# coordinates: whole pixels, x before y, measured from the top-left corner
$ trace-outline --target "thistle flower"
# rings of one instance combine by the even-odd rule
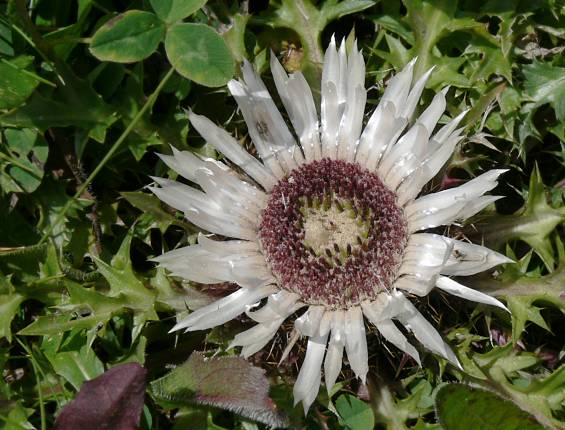
[[[331,390],[341,370],[344,350],[353,373],[364,382],[369,368],[365,324],[372,323],[383,338],[421,363],[418,352],[396,324],[404,325],[425,348],[460,367],[456,356],[434,328],[409,301],[415,296],[426,296],[434,288],[476,302],[505,308],[497,299],[462,285],[449,277],[470,275],[512,260],[484,247],[425,231],[469,218],[500,197],[483,194],[493,189],[504,170],[491,170],[456,188],[419,196],[423,186],[435,176],[462,138],[462,129],[458,127],[464,112],[433,133],[446,105],[445,91],[437,93],[430,104],[415,121],[411,121],[431,70],[413,83],[414,60],[390,80],[381,101],[362,129],[366,99],[364,59],[355,45],[348,56],[344,43],[337,49],[333,38],[326,52],[322,75],[320,121],[311,90],[301,72],[288,75],[273,54],[270,67],[278,93],[300,143],[295,139],[261,79],[248,62],[242,66],[243,81],[232,80],[227,84],[243,115],[260,160],[246,152],[234,138],[205,117],[189,112],[190,123],[206,140],[244,173],[237,172],[225,163],[173,149],[173,156],[160,155],[167,165],[199,188],[162,178],[153,178],[159,186],[151,189],[161,200],[183,212],[189,221],[212,234],[233,239],[221,240],[199,235],[198,244],[170,251],[154,259],[174,275],[203,284],[226,282],[238,284],[239,290],[182,318],[172,330],[203,330],[218,326],[245,312],[257,325],[235,336],[230,347],[242,347],[241,354],[247,358],[267,345],[285,320],[300,310],[301,314],[293,323],[299,333],[308,338],[306,353],[294,387],[295,404],[301,400],[306,413],[319,391],[322,365],[327,390]]]

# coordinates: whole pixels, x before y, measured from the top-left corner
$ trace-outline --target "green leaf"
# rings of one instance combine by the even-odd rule
[[[0,124],[4,126],[31,128],[36,128],[43,131],[53,127],[61,127],[74,126],[82,128],[88,131],[89,136],[99,142],[104,142],[106,129],[116,120],[115,109],[104,103],[101,97],[95,92],[87,81],[77,77],[67,65],[60,63],[57,69],[63,81],[51,95],[45,96],[36,91],[23,106],[0,116]]]
[[[503,279],[496,280],[491,277],[474,277],[469,286],[495,296],[505,298],[512,313],[512,336],[514,345],[518,342],[528,320],[549,331],[548,326],[540,312],[543,308],[533,304],[537,303],[550,304],[565,313],[565,302],[562,298],[565,294],[565,264],[561,263],[559,267],[550,274],[543,277],[525,276],[516,268],[511,266],[505,271]],[[525,256],[518,264],[524,263],[527,267],[531,253]]]
[[[526,65],[522,68],[525,78],[524,86],[526,93],[530,98],[538,106],[548,103],[553,107],[558,120],[563,121],[565,118],[565,68],[553,66],[548,63],[534,61],[531,65]]]
[[[128,301],[127,297],[122,295],[118,297],[108,297],[91,289],[84,288],[73,283],[68,282],[66,287],[70,297],[68,305],[62,306],[66,313],[41,316],[23,329],[17,334],[30,336],[43,335],[54,335],[74,329],[91,329],[96,327],[103,326],[114,316],[120,313],[127,307],[133,306]]]
[[[371,408],[368,404],[349,394],[343,394],[337,399],[336,404],[337,411],[338,411],[344,425],[351,430],[373,430],[375,423],[374,415]]]
[[[18,106],[24,102],[33,92],[40,81],[24,71],[33,63],[33,57],[27,56],[21,56],[10,61],[2,59],[0,63],[0,109],[10,109]]]
[[[106,263],[100,259],[95,257],[93,258],[97,266],[98,270],[107,281],[110,287],[109,297],[123,298],[126,302],[127,307],[134,310],[134,327],[132,333],[132,341],[136,340],[144,326],[146,320],[159,320],[154,308],[156,297],[156,292],[148,288],[138,279],[133,270],[130,258],[130,248],[133,235],[131,229],[124,239],[117,254],[113,258],[111,264]]]
[[[341,1],[333,0],[321,2],[314,2],[310,0],[283,0],[279,2],[270,2],[273,6],[260,17],[253,17],[256,21],[275,28],[284,28],[291,29],[298,34],[307,61],[301,61],[300,66],[310,84],[315,96],[319,89],[323,60],[323,54],[320,41],[322,33],[326,27],[331,21],[363,10],[377,3],[371,0],[351,0]],[[277,43],[281,40],[277,37]]]
[[[235,14],[232,18],[232,24],[228,31],[223,33],[223,37],[236,61],[241,62],[247,57],[245,42],[245,35],[248,22],[250,18],[250,15]]]
[[[537,165],[532,172],[530,179],[527,201],[523,207],[513,215],[495,215],[482,218],[477,224],[482,238],[492,247],[496,247],[512,239],[520,239],[530,245],[543,261],[549,271],[553,271],[555,264],[554,252],[550,238],[551,233],[565,220],[565,207],[553,208],[547,202],[546,189]]]
[[[448,31],[448,27],[454,17],[457,6],[457,2],[452,0],[435,0],[423,2],[419,0],[405,0],[404,3],[407,9],[407,15],[415,36],[415,51],[413,54],[418,56],[418,61],[415,71],[415,76],[420,76],[434,64],[432,60],[432,50],[444,33]]]
[[[34,412],[34,410],[25,408],[20,402],[6,401],[2,397],[2,401],[0,407],[0,413],[2,416],[0,420],[2,430],[35,430],[38,429],[27,420]]]
[[[42,350],[49,361],[55,372],[65,378],[75,389],[79,390],[83,383],[98,376],[104,372],[104,368],[103,364],[86,342],[86,338],[84,335],[84,330],[80,329],[73,332],[61,343],[63,336],[60,334],[45,338],[42,346]]]
[[[561,366],[548,376],[527,373],[526,369],[539,363],[540,359],[536,354],[529,352],[521,352],[510,343],[502,347],[495,347],[491,350],[483,353],[469,351],[472,357],[471,364],[466,358],[466,354],[462,354],[466,371],[487,389],[493,389],[504,398],[509,400],[522,410],[534,416],[536,420],[547,428],[561,428],[561,422],[554,418],[554,414],[559,414],[562,409],[562,403],[565,393],[565,365]]]
[[[11,322],[19,310],[21,303],[26,299],[23,295],[16,293],[14,288],[9,278],[4,276],[0,271],[0,339],[6,338],[10,343],[12,339]]]
[[[543,426],[538,423],[532,416],[523,411],[511,402],[500,397],[490,392],[460,384],[447,384],[440,389],[436,396],[436,406],[440,423],[445,430],[466,430],[470,429],[493,430],[543,430]]]
[[[124,239],[117,254],[113,257],[110,265],[95,256],[94,259],[99,271],[108,282],[110,287],[110,291],[109,296],[117,297],[121,294],[132,299],[132,303],[137,303],[138,307],[145,307],[152,304],[155,296],[154,292],[144,286],[142,282],[137,278],[133,270],[130,258],[130,250],[132,234],[128,233]]]
[[[288,420],[285,414],[277,409],[276,405],[268,395],[269,385],[264,370],[254,366],[242,358],[233,357],[206,358],[199,352],[194,352],[186,362],[163,377],[151,383],[151,391],[158,402],[165,406],[173,408],[197,404],[214,406],[231,411],[274,427],[288,427]]]
[[[348,0],[346,1],[328,1],[322,4],[321,15],[324,22],[324,26],[333,20],[341,18],[347,15],[359,12],[370,7],[376,3],[374,0]]]
[[[0,185],[4,192],[25,192],[30,193],[34,191],[40,184],[44,174],[43,168],[48,156],[48,145],[44,138],[34,130],[28,129],[6,129],[4,132],[5,144],[0,152]]]
[[[13,40],[13,36],[12,31],[10,24],[6,21],[0,19],[0,54],[7,56],[14,56]]]
[[[135,10],[131,10],[112,18],[96,31],[91,42],[90,51],[98,60],[128,63],[143,60],[152,54],[156,49],[165,34],[165,25],[154,13]]]
[[[223,39],[210,27],[202,24],[182,23],[175,25],[168,30],[165,41],[167,57],[177,72],[189,79],[204,86],[215,87],[225,85],[234,73],[234,62],[229,49]]]
[[[54,315],[41,316],[17,333],[18,335],[27,336],[55,335],[75,328],[80,329],[94,327],[98,322],[96,318],[92,316],[76,319],[71,319],[71,314],[52,314]]]
[[[189,16],[196,12],[206,4],[207,0],[149,0],[153,9],[159,17],[159,18],[168,23],[173,23]]]
[[[41,216],[41,220],[37,227],[41,231],[47,230],[52,222],[56,220],[61,210],[73,198],[67,194],[65,181],[57,181],[50,176],[46,176],[33,195],[39,202]],[[51,237],[57,246],[62,246],[65,241],[69,239],[72,232],[66,228],[66,223],[59,223],[52,231]],[[67,218],[76,217],[78,212],[91,204],[91,201],[82,199],[72,202],[70,209],[67,213]]]
[[[145,215],[149,215],[153,217],[154,221],[162,232],[164,233],[171,224],[175,224],[186,228],[188,226],[180,220],[163,209],[160,201],[157,197],[151,194],[142,192],[122,192],[121,195],[132,205],[142,211]]]
[[[474,37],[464,54],[478,53],[480,57],[477,66],[471,76],[471,80],[476,81],[478,80],[487,81],[492,74],[503,76],[508,82],[512,82],[512,74],[511,65],[508,59],[502,51],[496,40],[486,39],[482,37]]]

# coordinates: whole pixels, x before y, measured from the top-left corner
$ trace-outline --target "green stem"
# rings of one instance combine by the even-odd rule
[[[97,175],[111,158],[134,128],[137,123],[142,117],[152,106],[163,88],[167,82],[174,73],[174,69],[171,68],[163,78],[153,93],[148,98],[146,102],[129,124],[110,149],[89,176],[78,189],[72,199],[67,202],[61,211],[45,233],[39,243],[40,244],[45,242],[53,231],[63,219],[73,203],[76,200],[82,195]]]
[[[24,343],[20,339],[16,338],[18,342],[27,353],[31,362],[36,378],[39,403],[40,414],[41,422],[41,430],[47,430],[47,426],[46,417],[45,407],[42,390],[41,389],[40,373],[37,364],[30,348]]]

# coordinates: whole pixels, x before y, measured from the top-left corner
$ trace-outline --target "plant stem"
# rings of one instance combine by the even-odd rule
[[[142,117],[152,106],[166,83],[174,73],[174,69],[171,68],[163,78],[157,87],[147,100],[143,106],[132,120],[128,126],[119,137],[96,167],[88,177],[81,185],[71,200],[67,202],[61,211],[42,237],[39,243],[40,244],[46,241],[55,228],[63,219],[66,213],[70,208],[74,201],[80,197],[92,182],[97,175],[111,158],[125,140],[137,123]]]
[[[41,430],[46,430],[47,428],[46,416],[45,407],[42,390],[41,389],[40,373],[36,362],[32,352],[30,348],[23,342],[20,339],[16,338],[18,342],[26,352],[28,355],[33,368],[37,383],[37,387],[39,403],[40,414],[41,422]]]

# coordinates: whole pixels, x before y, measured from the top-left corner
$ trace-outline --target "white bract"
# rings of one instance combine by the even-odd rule
[[[176,276],[203,284],[228,282],[240,285],[237,291],[180,319],[173,330],[205,330],[225,323],[245,312],[258,324],[234,337],[231,347],[240,347],[245,358],[266,347],[285,319],[299,311],[294,328],[308,339],[306,353],[294,387],[295,403],[302,401],[306,413],[318,393],[323,367],[326,388],[330,391],[339,376],[345,351],[350,368],[364,382],[369,368],[365,324],[372,323],[383,338],[421,363],[418,352],[398,327],[403,325],[426,348],[460,367],[459,361],[440,335],[407,298],[427,295],[433,288],[476,302],[507,308],[495,298],[460,284],[448,276],[468,276],[512,260],[485,247],[422,231],[467,219],[500,197],[484,194],[493,189],[504,170],[491,170],[461,186],[418,197],[423,186],[438,173],[462,138],[458,125],[464,112],[436,131],[436,125],[445,110],[445,90],[436,94],[431,103],[416,120],[412,119],[431,70],[413,83],[414,60],[390,80],[381,101],[363,127],[366,98],[364,60],[356,46],[347,55],[344,42],[338,50],[333,38],[325,56],[322,79],[320,118],[308,83],[300,72],[288,75],[273,54],[270,59],[274,82],[294,130],[292,134],[260,77],[246,61],[243,67],[243,81],[232,80],[227,84],[243,115],[260,160],[249,154],[233,137],[206,118],[190,112],[190,122],[206,141],[244,172],[242,176],[222,162],[173,149],[173,156],[160,156],[167,165],[200,188],[157,177],[152,191],[164,202],[181,211],[190,222],[211,233],[233,239],[217,241],[200,234],[198,244],[168,252],[154,259]]]

